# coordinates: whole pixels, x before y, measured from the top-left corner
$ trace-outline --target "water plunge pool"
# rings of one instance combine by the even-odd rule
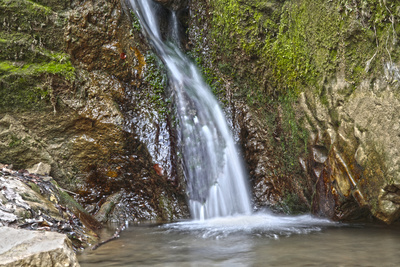
[[[267,214],[255,214],[257,215],[214,219],[204,222],[188,221],[162,225],[148,224],[141,224],[129,227],[121,233],[120,238],[105,244],[96,250],[86,250],[77,257],[82,267],[98,266],[397,266],[400,259],[400,225],[391,226],[372,224],[340,224],[305,216],[290,217]]]

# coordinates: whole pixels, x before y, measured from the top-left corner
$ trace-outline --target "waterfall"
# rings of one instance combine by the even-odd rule
[[[150,0],[130,0],[143,28],[144,32],[158,55],[167,67],[171,91],[176,105],[178,121],[179,141],[185,176],[190,209],[193,218],[199,220],[241,214],[251,214],[251,206],[246,174],[234,143],[233,138],[223,113],[209,87],[205,82],[196,66],[179,48],[179,40],[172,41],[165,41],[162,36],[157,13],[160,9],[160,5]],[[171,11],[169,39],[179,38],[178,21],[175,14]]]

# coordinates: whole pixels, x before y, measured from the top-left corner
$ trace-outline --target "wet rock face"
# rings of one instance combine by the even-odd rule
[[[238,133],[238,140],[243,149],[243,157],[249,172],[249,177],[253,190],[254,201],[256,209],[271,208],[279,212],[294,213],[307,212],[310,207],[309,201],[310,197],[311,185],[308,181],[300,182],[302,178],[301,174],[286,171],[282,158],[282,151],[277,150],[276,145],[286,141],[270,128],[263,128],[262,123],[259,118],[260,114],[254,113],[250,111],[248,106],[238,100],[233,104],[235,107],[234,121],[233,123]]]
[[[41,16],[23,26],[22,30],[38,40],[43,36],[42,43],[32,45],[61,52],[48,65],[54,66],[57,58],[63,67],[66,61],[72,69],[71,73],[62,71],[54,73],[53,69],[46,68],[38,80],[44,83],[31,85],[38,90],[38,96],[29,94],[29,99],[37,100],[33,109],[29,101],[10,101],[13,105],[0,103],[0,161],[14,164],[16,168],[27,168],[41,162],[51,165],[51,175],[65,188],[80,193],[79,199],[92,214],[101,212],[103,218],[118,222],[123,220],[160,219],[167,220],[187,215],[180,174],[176,170],[177,160],[174,151],[175,133],[171,126],[173,122],[166,113],[168,102],[164,99],[163,88],[165,83],[155,57],[150,51],[136,18],[131,16],[130,11],[118,1],[105,1],[74,1],[70,4],[61,4],[56,1],[42,1],[43,6],[32,5]],[[13,12],[20,20],[7,19],[7,31],[17,31],[17,21],[26,19]],[[44,27],[32,34],[29,27],[30,23],[47,23],[52,27]],[[7,84],[11,68],[0,72],[1,84]],[[28,62],[18,58],[6,58],[14,61],[8,64],[22,66]],[[31,73],[18,72],[10,74],[31,77]],[[33,49],[29,43],[22,51],[27,52]],[[32,60],[38,61],[43,53],[37,53]],[[24,93],[29,91],[24,86],[18,85]],[[112,200],[114,205],[101,207]],[[21,94],[18,99],[25,99],[27,95]],[[20,92],[7,87],[14,94]],[[11,0],[9,8],[15,8]],[[50,36],[58,42],[49,41]]]
[[[68,23],[65,28],[64,37],[66,44],[66,48],[72,58],[73,63],[88,71],[100,70],[108,74],[112,74],[124,82],[131,82],[135,77],[135,73],[141,70],[132,71],[136,64],[140,69],[144,66],[139,66],[138,58],[140,55],[136,56],[132,48],[126,47],[126,43],[129,38],[130,26],[126,16],[117,1],[101,1],[97,4],[90,1],[74,1],[73,8],[69,13]],[[121,21],[125,20],[125,24]]]
[[[138,220],[159,218],[165,220],[178,218],[186,213],[182,188],[180,184],[181,179],[178,175],[174,150],[174,131],[171,127],[171,121],[166,111],[167,107],[163,93],[164,80],[154,57],[140,32],[140,26],[135,16],[131,17],[129,10],[111,1],[103,1],[97,2],[85,1],[75,3],[70,15],[65,34],[68,50],[72,56],[73,62],[81,68],[78,76],[80,80],[79,88],[85,97],[80,103],[74,99],[64,101],[88,119],[82,125],[89,134],[75,140],[74,149],[81,160],[80,170],[86,174],[86,183],[80,189],[81,199],[93,213],[103,221]],[[99,123],[107,127],[104,133],[92,132],[92,126]]]

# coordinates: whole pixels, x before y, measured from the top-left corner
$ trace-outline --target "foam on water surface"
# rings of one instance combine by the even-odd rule
[[[249,215],[239,215],[213,218],[205,220],[198,220],[186,221],[163,225],[160,227],[171,231],[186,232],[192,232],[202,237],[225,237],[231,235],[251,234],[258,235],[269,236],[277,239],[280,236],[287,236],[293,234],[305,234],[316,231],[320,231],[324,228],[330,226],[336,226],[340,224],[324,219],[316,218],[310,215],[290,216],[284,216],[266,212]]]

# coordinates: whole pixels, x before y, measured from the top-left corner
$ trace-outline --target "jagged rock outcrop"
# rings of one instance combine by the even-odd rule
[[[2,241],[0,245],[0,266],[8,267],[19,266],[38,266],[49,267],[47,266],[62,267],[67,266],[76,267],[80,266],[78,262],[75,254],[72,248],[71,242],[66,235],[53,232],[39,231],[31,231],[11,228],[9,227],[0,227],[0,234],[2,237]]]
[[[320,99],[305,93],[300,96],[300,103],[309,118],[307,126],[311,133],[310,142],[312,151],[323,151],[324,156],[322,160],[318,160],[315,156],[310,157],[308,171],[313,175],[320,193],[316,194],[315,201],[319,201],[314,207],[317,213],[326,214],[339,219],[356,215],[360,208],[371,211],[373,215],[381,220],[389,223],[400,216],[399,196],[400,174],[398,169],[399,153],[398,149],[400,142],[398,131],[400,115],[398,111],[400,101],[394,94],[396,87],[387,82],[386,78],[382,77],[372,80],[366,79],[358,86],[347,100],[340,92],[351,85],[343,79],[339,79],[326,86],[328,103],[324,105]],[[330,208],[326,205],[334,205],[335,209]],[[325,183],[316,182],[319,180]]]
[[[71,240],[75,248],[79,249],[98,242],[98,233],[102,225],[77,203],[69,194],[72,193],[60,187],[52,177],[35,173],[31,173],[26,170],[15,171],[0,163],[0,226],[5,226],[30,230],[54,231],[66,234]]]

